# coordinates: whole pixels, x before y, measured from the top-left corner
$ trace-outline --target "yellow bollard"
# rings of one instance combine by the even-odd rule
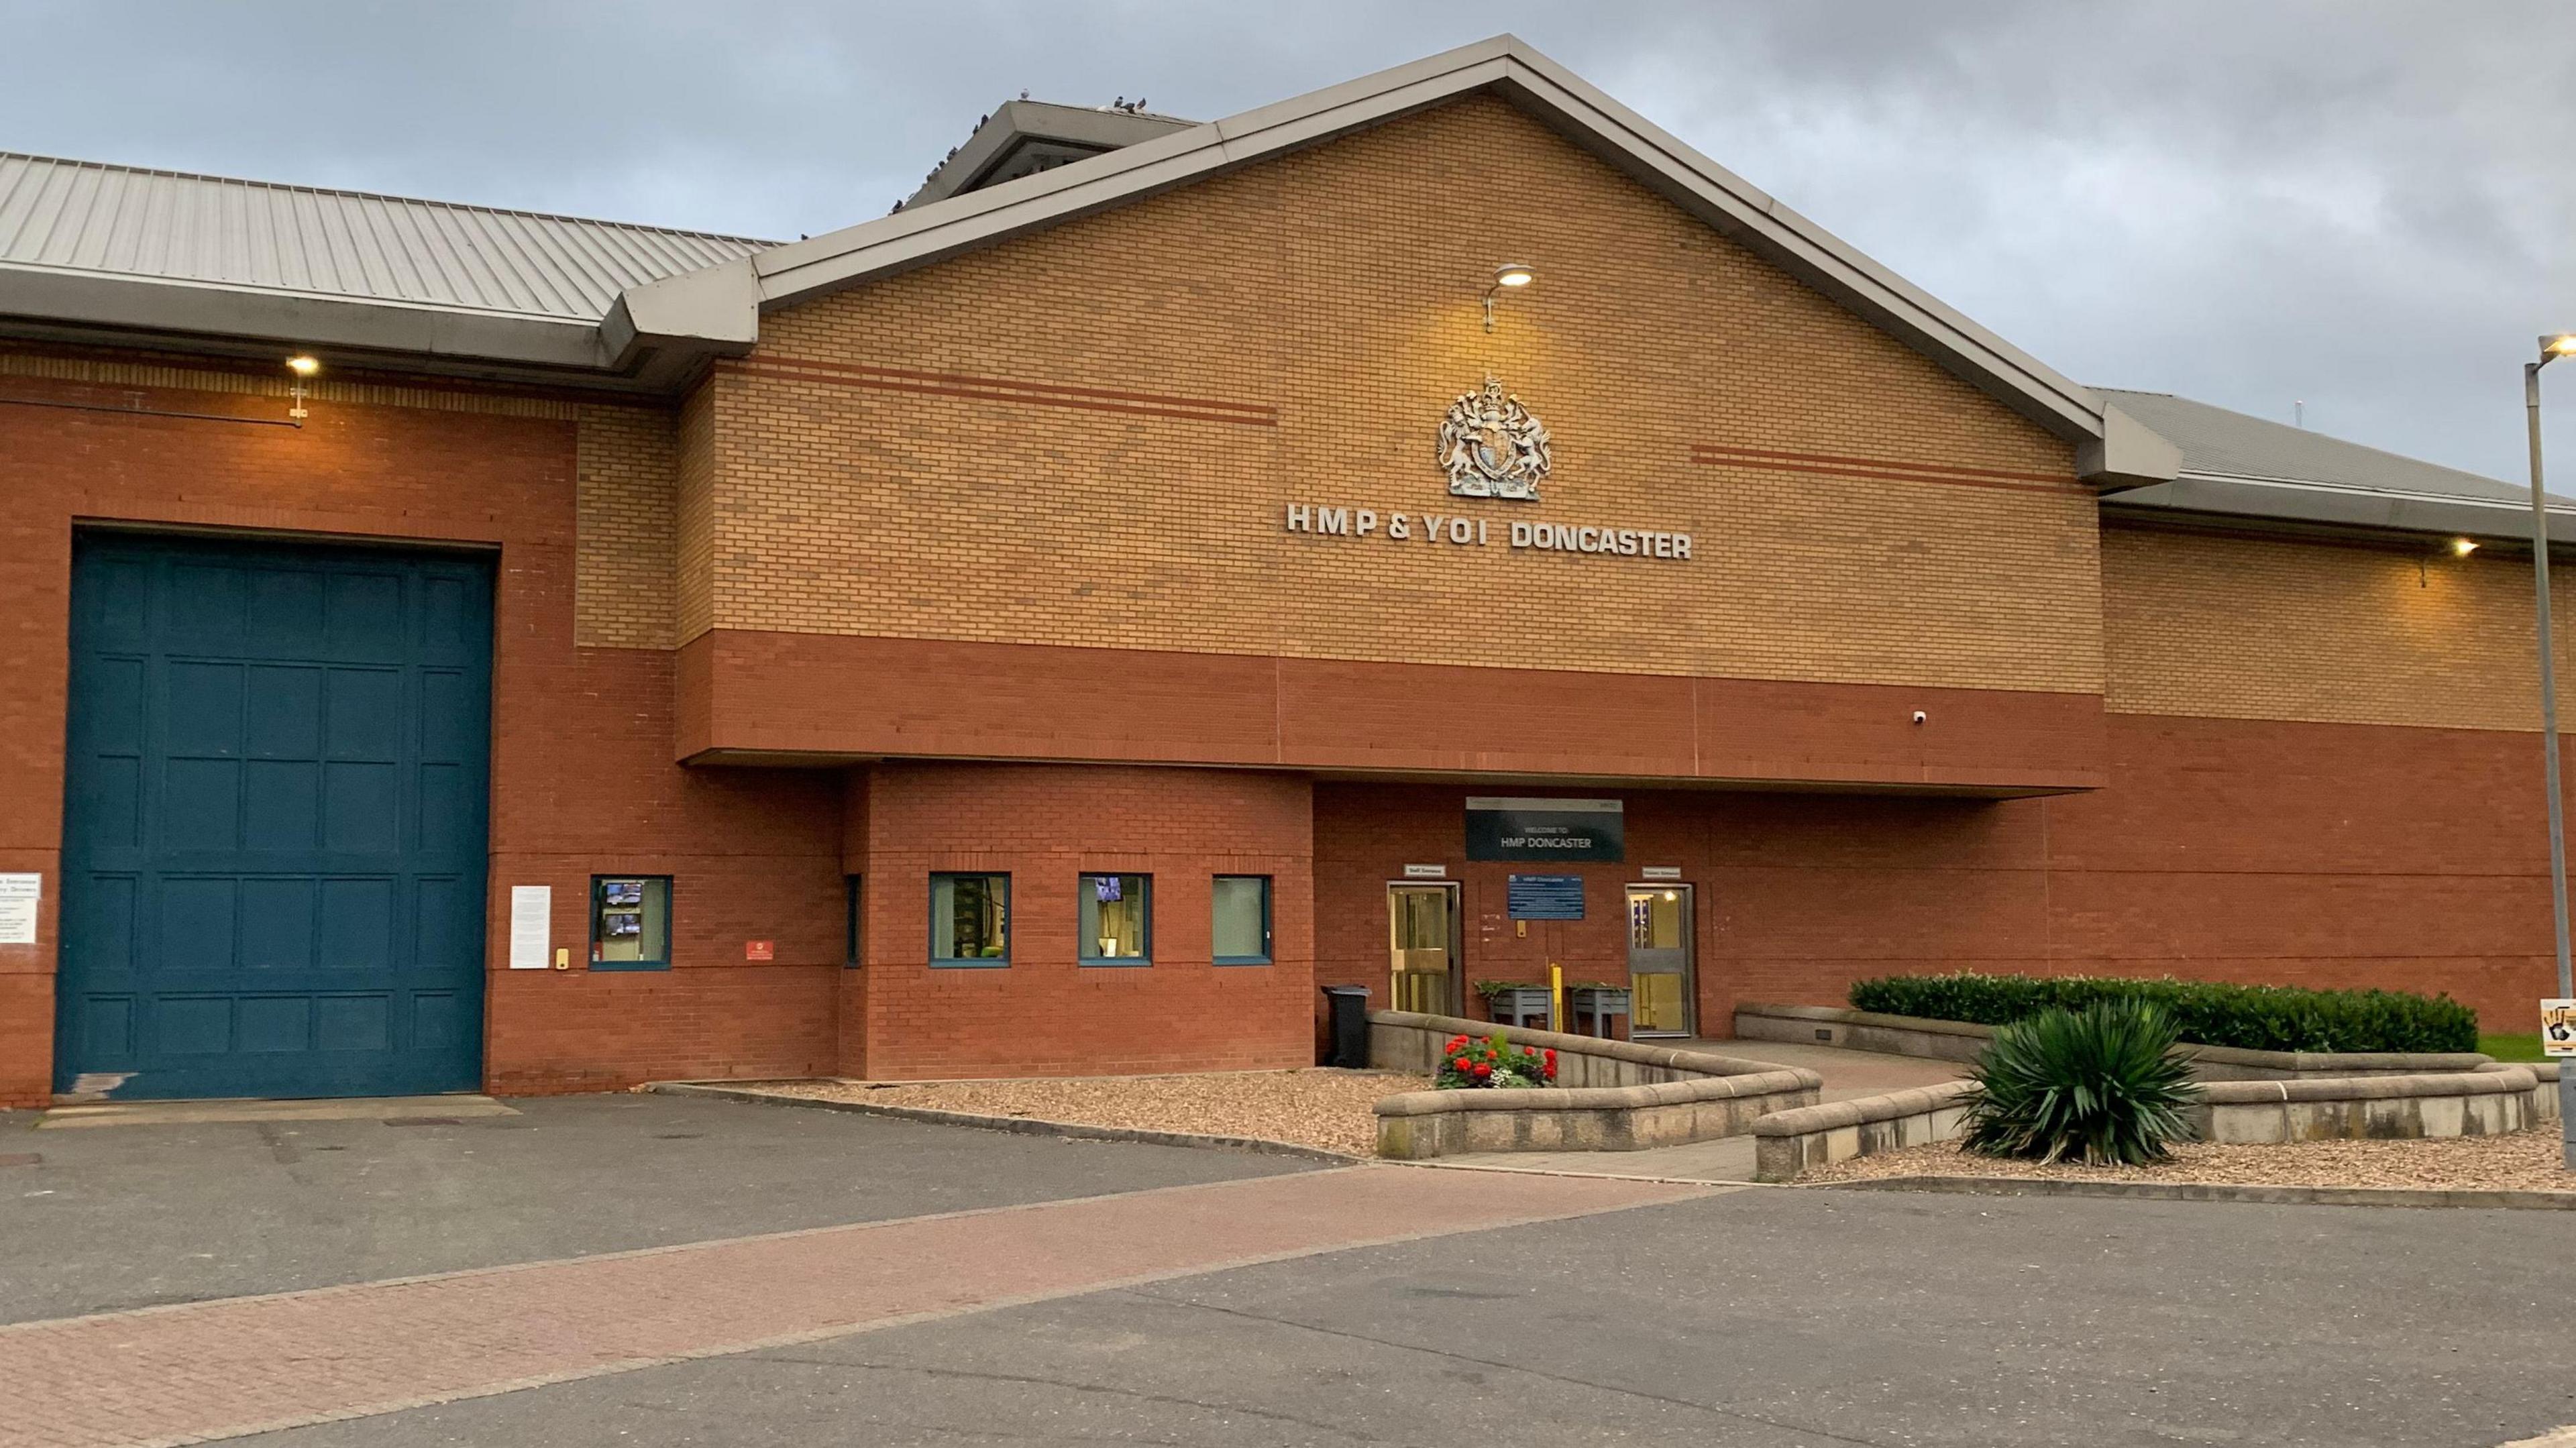
[[[1565,1031],[1563,974],[1561,966],[1551,962],[1549,967],[1551,988],[1551,1029],[1560,1032]]]

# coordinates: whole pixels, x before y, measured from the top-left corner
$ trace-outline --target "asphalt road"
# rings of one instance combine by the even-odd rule
[[[1669,1206],[1312,1257],[262,1436],[266,1448],[522,1443],[684,1445],[1701,1443],[1733,1445],[2305,1445],[2480,1448],[2576,1421],[2576,1355],[2549,1308],[2576,1293],[2563,1215],[1749,1190]]]
[[[0,1166],[0,1323],[43,1318],[1217,1180],[1309,1168],[1298,1159],[970,1131],[846,1114],[651,1095],[597,1095],[516,1100],[519,1116],[462,1118],[452,1125],[388,1125],[377,1119],[31,1130],[34,1113],[0,1113],[0,1160],[35,1152],[41,1163]]]

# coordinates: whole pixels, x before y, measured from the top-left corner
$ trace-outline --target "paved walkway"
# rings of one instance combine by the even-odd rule
[[[191,1442],[350,1418],[1282,1259],[1678,1201],[1699,1194],[1686,1186],[1500,1174],[1473,1192],[1457,1192],[1455,1175],[1394,1166],[1369,1166],[799,1231],[598,1256],[0,1326],[0,1448],[113,1448]]]
[[[1673,1043],[1679,1048],[1815,1070],[1825,1079],[1821,1099],[1829,1102],[1938,1084],[1965,1076],[1967,1069],[1963,1064],[1819,1045],[1742,1039],[1706,1039]]]

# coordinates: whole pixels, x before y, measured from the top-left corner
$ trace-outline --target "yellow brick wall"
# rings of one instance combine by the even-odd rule
[[[311,406],[381,406],[568,419],[575,424],[577,463],[576,641],[583,646],[669,648],[675,646],[674,474],[676,451],[671,413],[662,406],[593,404],[506,390],[469,389],[444,380],[414,387],[395,377],[325,375],[307,384]],[[22,344],[0,344],[0,374],[141,389],[164,388],[285,399],[292,383],[282,367],[231,367],[203,358],[143,352],[114,356],[73,354]]]
[[[2439,539],[2392,547],[2173,531],[2113,524],[2102,530],[2102,559],[2109,708],[2115,712],[2538,731],[2530,559],[2480,554],[2461,560],[2442,551]],[[2561,622],[2558,665],[2563,679],[2576,660]],[[2552,605],[2562,621],[2576,596],[2562,587]]]
[[[577,417],[578,470],[576,604],[576,641],[582,646],[668,648],[675,646],[676,443],[673,415],[660,409],[582,406]]]
[[[700,386],[680,407],[677,422],[678,455],[675,512],[677,570],[675,612],[678,640],[684,642],[708,630],[712,623],[713,526],[718,443],[713,424],[719,398],[734,385],[720,374]]]
[[[706,434],[684,430],[679,636],[722,627],[1646,672],[2098,691],[2102,676],[2094,503],[2071,483],[2071,449],[1497,101],[1475,98],[987,250],[767,315],[760,349],[699,393]],[[1490,369],[1553,430],[1556,464],[1538,503],[1452,499],[1433,452],[1442,413]],[[866,388],[776,370],[802,361],[1120,391],[1275,411],[1277,426]],[[1496,540],[1484,548],[1291,536],[1281,526],[1290,501],[1484,518]],[[1513,520],[1689,531],[1693,561],[1513,552],[1501,540]],[[2023,479],[2004,487],[1692,461],[1696,444],[1990,471]],[[1497,332],[1480,330],[1477,297],[1495,264],[1532,263],[1538,285],[1503,298]]]

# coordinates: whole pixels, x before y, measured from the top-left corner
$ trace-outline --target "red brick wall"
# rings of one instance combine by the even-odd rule
[[[2537,738],[2524,733],[2110,715],[2111,786],[2097,792],[2005,801],[1797,794],[1564,789],[1534,792],[1619,794],[1628,804],[1628,861],[1618,865],[1467,864],[1463,857],[1462,787],[1316,785],[1317,981],[1387,988],[1385,885],[1408,863],[1444,863],[1463,886],[1468,977],[1541,980],[1551,958],[1577,978],[1625,970],[1619,888],[1647,864],[1676,865],[1696,888],[1702,1033],[1720,1035],[1737,1000],[1840,1004],[1850,980],[1886,972],[1958,969],[2172,975],[2266,983],[2382,987],[2452,994],[2500,1030],[2524,1028],[2552,981]],[[1584,873],[1591,918],[1579,924],[1534,923],[1522,938],[1504,916],[1504,878],[1513,870]]]
[[[838,962],[838,779],[773,771],[683,770],[672,763],[672,656],[652,650],[574,646],[575,426],[568,408],[529,405],[515,413],[318,399],[304,429],[0,404],[0,447],[10,493],[0,527],[0,771],[0,870],[41,870],[47,889],[38,945],[0,948],[0,1105],[41,1105],[50,1091],[71,541],[76,519],[482,544],[498,547],[492,773],[491,963],[502,964],[509,885],[543,883],[555,888],[555,941],[586,953],[586,882],[593,871],[668,870],[680,877],[676,966],[668,976],[496,972],[487,1005],[487,1082],[498,1091],[594,1089],[662,1075],[787,1074],[826,1065],[834,1056],[830,965]],[[13,376],[0,379],[2,397],[270,418],[283,417],[282,400],[237,392],[79,383]],[[744,938],[776,938],[775,966],[741,969]]]
[[[1606,673],[720,629],[698,635],[680,650],[681,728],[676,748],[682,758],[879,754],[1579,776],[1888,784],[2016,792],[2102,784],[2102,700],[2088,693]],[[974,691],[886,691],[887,677],[978,679]]]
[[[867,831],[863,1057],[844,1057],[843,1071],[882,1079],[1266,1068],[1312,1064],[1308,1000],[1312,994],[1310,785],[1301,777],[1262,773],[1105,766],[885,764],[866,772],[864,807],[852,811]],[[929,967],[928,876],[931,871],[998,871],[1012,875],[1011,963],[999,969]],[[1077,965],[1078,874],[1131,871],[1153,875],[1152,964],[1143,968]],[[1210,877],[1220,872],[1274,877],[1273,965],[1212,965]]]

